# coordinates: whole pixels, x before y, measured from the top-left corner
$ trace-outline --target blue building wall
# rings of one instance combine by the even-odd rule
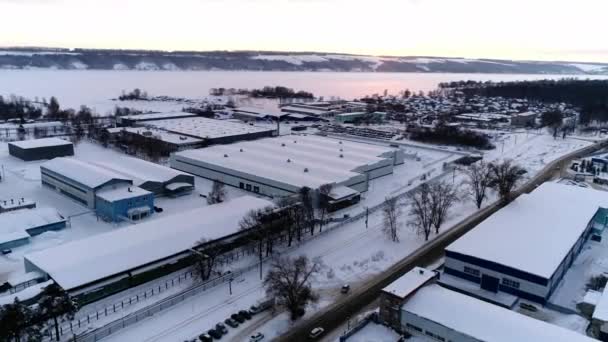
[[[154,195],[152,193],[111,202],[105,200],[99,197],[96,198],[96,211],[98,215],[113,222],[119,222],[125,219],[123,218],[128,216],[128,212],[130,209],[147,206],[150,209],[148,215],[152,214],[154,205]]]
[[[63,221],[59,221],[51,224],[35,227],[28,229],[26,229],[26,232],[31,236],[36,236],[48,231],[58,231],[64,229],[66,226],[66,222],[64,219]]]
[[[15,248],[29,243],[29,237],[26,237],[19,239],[5,242],[0,244],[0,250],[9,249]]]

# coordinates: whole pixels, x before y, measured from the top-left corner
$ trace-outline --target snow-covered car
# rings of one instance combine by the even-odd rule
[[[261,341],[263,338],[264,340],[264,335],[260,332],[254,333],[256,334],[251,335],[249,340],[250,342],[254,342]]]
[[[231,318],[229,318],[224,321],[225,324],[233,328],[235,328],[239,326],[239,323],[233,319]]]
[[[316,327],[312,329],[309,334],[309,338],[314,339],[318,338],[320,336],[324,333],[324,328],[320,327]]]

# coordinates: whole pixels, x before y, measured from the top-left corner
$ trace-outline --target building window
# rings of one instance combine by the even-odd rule
[[[422,333],[422,328],[419,327],[409,323],[406,323],[406,327],[411,330],[412,330]]]
[[[245,186],[243,182],[240,182],[239,184],[239,188],[242,189],[244,189]]]
[[[464,269],[464,273],[478,277],[480,276],[480,271],[477,269],[472,268],[465,266]]]
[[[436,340],[441,341],[445,341],[445,338],[442,337],[431,332],[427,331],[425,331],[425,334],[430,337]]]
[[[249,191],[253,190],[252,189],[252,186],[249,184],[246,185],[246,190]]]
[[[259,193],[259,187],[258,186],[254,186],[253,189],[253,190],[255,193]]]
[[[520,288],[520,283],[516,281],[507,278],[503,278],[502,280],[502,284],[506,286],[518,289]]]

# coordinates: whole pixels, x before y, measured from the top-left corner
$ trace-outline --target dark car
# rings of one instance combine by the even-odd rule
[[[221,323],[217,323],[214,329],[222,334],[227,334],[228,332],[228,331],[226,327],[223,323],[219,322]]]
[[[252,315],[254,315],[262,311],[260,307],[255,305],[252,305],[249,309],[249,313]]]
[[[222,335],[222,333],[214,329],[211,329],[206,333],[215,339],[221,339]]]
[[[231,318],[229,318],[224,321],[225,324],[233,328],[235,328],[239,326],[239,323],[235,320]]]
[[[245,319],[249,320],[253,317],[252,316],[247,310],[242,310],[237,313],[245,318]]]
[[[342,286],[340,292],[343,294],[347,294],[350,290],[350,285],[346,284]]]
[[[232,313],[231,318],[239,323],[243,323],[245,320],[245,319],[242,315],[238,314],[233,314]]]
[[[199,340],[202,342],[212,342],[213,340],[213,339],[210,335],[206,334],[202,334],[200,335],[199,336]]]

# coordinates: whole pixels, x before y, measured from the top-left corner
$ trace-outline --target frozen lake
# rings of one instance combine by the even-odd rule
[[[153,95],[164,95],[193,98],[202,98],[208,96],[210,88],[218,87],[231,88],[256,88],[279,85],[312,92],[317,96],[323,96],[327,99],[333,97],[348,99],[383,93],[386,88],[391,95],[407,88],[414,91],[435,89],[438,83],[461,80],[496,81],[528,80],[565,77],[598,78],[608,79],[608,76],[594,76],[491,74],[398,73],[348,73],[326,72],[268,72],[224,71],[109,71],[5,70],[0,70],[0,95],[9,95],[14,94],[32,99],[56,96],[63,107],[76,108],[84,104],[97,110],[100,114],[104,114],[118,104],[109,100],[120,95],[123,90],[142,89]]]

